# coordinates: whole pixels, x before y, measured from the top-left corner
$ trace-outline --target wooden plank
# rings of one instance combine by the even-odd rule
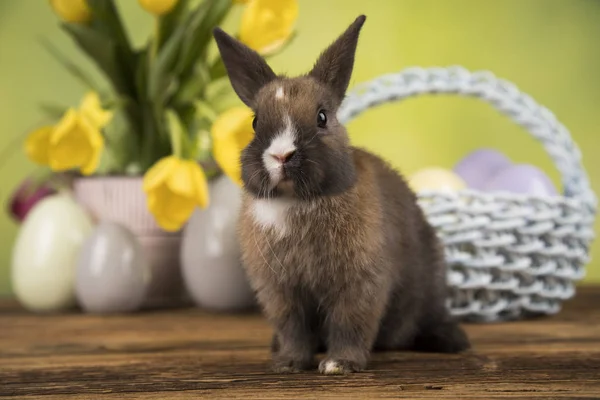
[[[270,372],[268,348],[272,331],[259,314],[233,315],[213,315],[198,309],[165,310],[118,316],[95,316],[75,312],[52,315],[37,315],[23,311],[13,301],[0,302],[0,397],[58,399],[121,398],[263,398],[418,398],[502,398],[535,397],[542,398],[569,397],[600,398],[600,287],[582,287],[574,300],[567,303],[564,310],[556,316],[524,321],[494,324],[465,324],[475,349],[462,355],[445,355],[392,352],[374,355],[367,371],[349,376],[322,376],[315,371],[289,375],[278,375]]]

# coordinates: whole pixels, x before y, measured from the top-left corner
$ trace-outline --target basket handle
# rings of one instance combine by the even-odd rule
[[[561,174],[565,196],[577,199],[589,207],[588,212],[596,213],[597,200],[581,162],[581,152],[573,141],[569,132],[548,109],[539,105],[527,95],[520,92],[514,84],[498,78],[488,71],[470,72],[459,66],[444,68],[408,68],[397,73],[387,74],[356,86],[347,95],[338,112],[340,122],[345,124],[369,108],[387,102],[398,101],[420,94],[454,93],[466,96],[480,98],[524,128],[535,138],[540,141]]]

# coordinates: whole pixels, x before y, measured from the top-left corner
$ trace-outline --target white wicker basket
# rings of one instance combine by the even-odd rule
[[[557,121],[552,113],[521,92],[512,84],[498,78],[486,71],[472,73],[460,67],[443,68],[412,68],[380,77],[355,87],[348,95],[338,113],[341,123],[347,123],[362,112],[380,104],[423,94],[449,93],[475,97],[482,99],[523,127],[534,137],[540,141],[562,175],[563,195],[543,198],[509,193],[483,193],[472,190],[466,190],[450,194],[435,192],[418,193],[420,204],[445,245],[448,268],[448,282],[452,290],[447,303],[452,313],[463,321],[492,322],[528,318],[533,316],[558,313],[563,301],[575,295],[575,282],[583,277],[589,258],[589,249],[594,236],[593,226],[597,207],[597,201],[581,163],[581,156],[567,129]]]

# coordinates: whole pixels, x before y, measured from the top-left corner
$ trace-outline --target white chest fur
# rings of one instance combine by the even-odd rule
[[[291,209],[294,205],[294,201],[287,199],[257,199],[253,201],[252,208],[252,215],[256,224],[263,229],[271,229],[280,237],[284,237],[289,231],[289,214]]]

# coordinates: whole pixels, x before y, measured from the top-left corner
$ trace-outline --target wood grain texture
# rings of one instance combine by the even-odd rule
[[[559,315],[535,320],[484,325],[470,324],[464,325],[474,344],[473,351],[460,355],[389,353],[375,355],[366,372],[347,376],[322,376],[315,372],[290,375],[277,375],[269,371],[269,348],[271,330],[260,315],[212,315],[198,309],[165,310],[118,316],[92,316],[75,312],[58,315],[36,315],[22,310],[12,301],[0,302],[0,397],[35,399],[118,399],[255,398],[267,399],[288,398],[484,398],[600,398],[600,287],[582,287]]]

